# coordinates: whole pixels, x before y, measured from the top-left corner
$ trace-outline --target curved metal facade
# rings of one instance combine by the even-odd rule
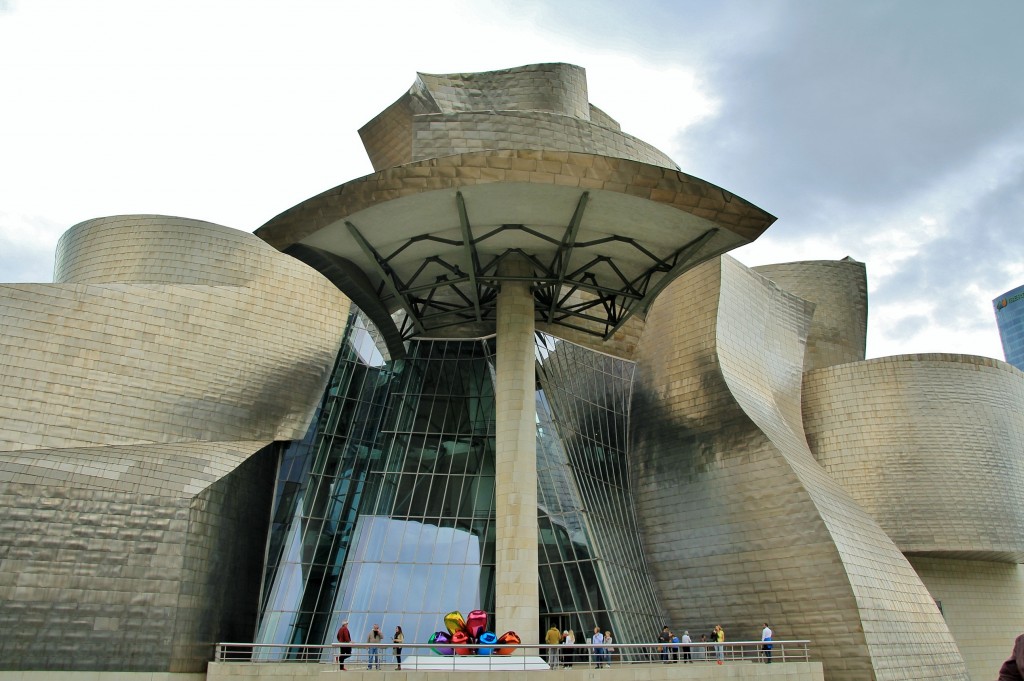
[[[883,530],[814,460],[804,438],[801,417],[802,366],[812,304],[785,292],[728,257],[693,270],[671,287],[653,309],[638,350],[639,375],[633,422],[644,426],[633,430],[638,500],[648,550],[659,591],[676,626],[700,632],[721,623],[733,639],[755,638],[757,624],[769,620],[780,637],[797,630],[813,640],[830,679],[966,679],[966,671],[955,643],[923,583]]]
[[[804,380],[804,416],[809,443],[820,465],[870,513],[904,553],[953,558],[1024,563],[1024,499],[1020,494],[1024,481],[1024,373],[998,360],[964,355],[927,354],[889,357],[808,372]]]
[[[570,64],[549,63],[491,72],[437,75],[420,73],[408,92],[360,129],[360,134],[375,171],[420,160],[489,149],[542,149],[593,154],[635,160],[678,170],[678,166],[665,154],[639,139],[621,132],[618,123],[589,103],[585,69]]]
[[[211,640],[249,638],[256,613],[252,595],[257,588],[276,462],[275,440],[295,438],[305,431],[329,374],[348,301],[321,276],[249,234],[204,222],[158,216],[122,216],[89,221],[68,230],[58,246],[57,284],[0,285],[0,386],[4,401],[0,424],[0,621],[7,632],[0,644],[0,666],[6,668],[141,671],[199,671],[205,668]]]
[[[778,284],[782,289],[814,304],[814,311],[807,334],[804,371],[865,359],[867,328],[867,278],[864,264],[848,258],[838,261],[807,261],[767,265],[751,268],[756,272]]]
[[[1024,501],[1020,496],[1024,472],[1024,373],[998,360],[964,355],[931,354],[887,357],[810,371],[803,378],[803,414],[809,446],[824,469],[873,517],[909,559],[941,608],[974,679],[989,678],[1005,657],[1009,634],[1024,629]]]

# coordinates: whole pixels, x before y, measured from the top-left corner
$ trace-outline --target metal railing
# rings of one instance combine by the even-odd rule
[[[778,640],[771,642],[770,649],[761,641],[740,641],[723,643],[657,644],[626,644],[614,643],[610,646],[587,644],[550,646],[537,644],[499,645],[464,644],[456,647],[462,654],[442,655],[435,651],[454,647],[450,644],[403,643],[401,668],[411,670],[517,670],[612,667],[622,665],[676,664],[728,664],[742,662],[766,663],[809,662],[809,640]],[[224,663],[309,663],[339,665],[340,644],[318,645],[258,644],[250,643],[217,643],[213,661]],[[396,669],[398,665],[393,645],[350,643],[351,653],[344,662],[348,669]],[[511,653],[499,655],[494,652],[500,648]]]

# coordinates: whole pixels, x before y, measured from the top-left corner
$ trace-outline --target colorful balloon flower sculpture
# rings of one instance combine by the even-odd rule
[[[428,643],[437,645],[431,649],[435,653],[442,656],[463,655],[488,655],[492,654],[509,655],[514,652],[514,648],[510,647],[521,643],[520,637],[513,631],[506,632],[499,637],[492,632],[486,631],[487,615],[483,610],[472,610],[466,619],[458,610],[445,614],[444,621],[447,631],[437,631],[430,636]],[[494,647],[470,648],[466,646],[472,644],[483,644]]]

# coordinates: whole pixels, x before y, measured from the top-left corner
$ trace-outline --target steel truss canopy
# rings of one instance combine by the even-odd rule
[[[346,184],[312,198],[266,223],[256,235],[318,268],[378,322],[391,317],[401,338],[475,336],[494,332],[497,293],[505,280],[529,280],[533,292],[536,322],[608,339],[633,315],[643,316],[657,295],[675,278],[695,265],[753,240],[775,220],[773,216],[713,185],[673,169],[585,154],[557,154],[544,173],[502,173],[458,172],[492,167],[500,171],[517,159],[544,161],[545,152],[491,151],[446,157],[392,168]],[[532,276],[502,277],[501,263],[512,256],[532,264]],[[333,277],[327,270],[347,271],[349,276]],[[372,298],[382,309],[365,310]]]

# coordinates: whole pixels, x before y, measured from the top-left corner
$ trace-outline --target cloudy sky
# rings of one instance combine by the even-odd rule
[[[866,263],[870,288],[868,357],[917,352],[957,352],[1002,358],[991,300],[1024,279],[1024,39],[1024,3],[1018,0],[786,1],[453,1],[366,3],[321,0],[0,0],[0,282],[50,282],[55,242],[65,229],[88,218],[125,213],[158,213],[202,219],[249,231],[301,200],[372,171],[355,131],[409,88],[416,74],[490,70],[538,62],[567,61],[587,68],[591,100],[621,122],[622,128],[669,153],[684,171],[725,187],[780,218],[758,242],[734,253],[745,265],[851,256]]]

